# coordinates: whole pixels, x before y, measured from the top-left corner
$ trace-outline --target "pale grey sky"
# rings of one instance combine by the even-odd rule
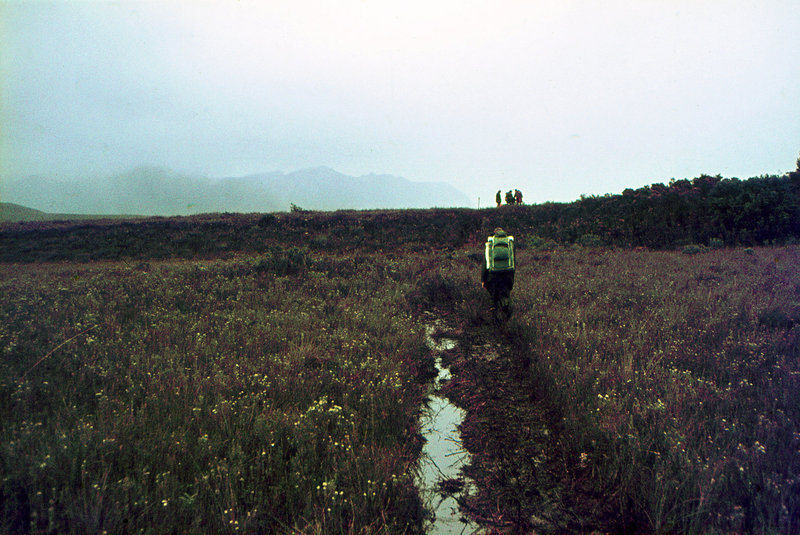
[[[111,174],[146,164],[214,177],[328,166],[346,174],[391,173],[413,180],[450,182],[483,206],[490,204],[497,189],[521,188],[529,202],[570,201],[582,194],[620,193],[624,188],[708,174],[743,177],[794,170],[800,147],[800,5],[796,0],[421,1],[344,0],[102,2],[0,0],[0,71],[1,81],[0,180],[33,174],[68,177]]]

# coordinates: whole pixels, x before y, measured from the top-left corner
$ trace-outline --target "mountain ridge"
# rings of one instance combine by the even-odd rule
[[[214,178],[177,172],[165,168],[141,166],[106,178],[80,181],[36,176],[9,181],[3,188],[2,197],[4,202],[17,204],[47,213],[108,215],[133,214],[145,216],[175,216],[214,212],[266,212],[287,211],[293,205],[312,210],[429,208],[434,207],[462,207],[468,204],[467,197],[451,185],[439,182],[414,182],[399,176],[372,173],[360,176],[350,176],[327,167],[303,169],[287,173],[277,171],[222,178]]]

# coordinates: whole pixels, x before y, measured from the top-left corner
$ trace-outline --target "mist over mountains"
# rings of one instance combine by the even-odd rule
[[[419,208],[440,207],[464,207],[471,203],[464,194],[448,184],[433,182],[413,182],[397,176],[372,174],[356,177],[346,175],[325,167],[307,169],[289,173],[276,172],[218,179],[182,174],[164,168],[140,167],[126,173],[103,179],[85,180],[62,180],[43,177],[31,177],[8,181],[0,190],[3,202],[14,203],[50,213],[69,214],[171,216],[215,212],[263,212],[288,211],[292,204],[310,210]]]

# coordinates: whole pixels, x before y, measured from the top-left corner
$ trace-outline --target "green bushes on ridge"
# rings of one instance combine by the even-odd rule
[[[482,209],[446,209],[320,212],[298,211],[280,214],[211,214],[188,217],[93,221],[8,223],[0,226],[0,262],[169,258],[208,258],[231,253],[263,253],[273,246],[285,247],[287,238],[293,246],[325,251],[363,249],[391,251],[407,247],[450,249],[479,245],[495,226],[511,229],[523,248],[529,238],[532,245],[578,244],[591,247],[608,246],[672,249],[700,243],[712,246],[746,246],[796,243],[800,238],[800,170],[781,176],[764,176],[743,180],[704,175],[697,178],[625,190],[622,194],[586,197],[571,203],[550,203]]]

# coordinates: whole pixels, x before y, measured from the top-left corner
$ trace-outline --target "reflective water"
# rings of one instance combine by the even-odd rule
[[[449,370],[442,365],[441,358],[437,353],[436,359],[437,377],[434,383],[427,407],[423,415],[422,432],[427,442],[423,448],[418,484],[423,498],[435,515],[428,531],[433,535],[477,533],[477,525],[470,522],[460,513],[456,498],[463,489],[448,495],[441,491],[440,482],[447,482],[446,486],[453,490],[469,484],[460,473],[461,468],[469,462],[469,454],[462,448],[458,426],[465,417],[464,411],[437,394],[441,384],[451,378]],[[430,325],[427,330],[428,345],[438,353],[455,347],[455,341],[445,338],[436,340],[432,337],[436,329]]]

